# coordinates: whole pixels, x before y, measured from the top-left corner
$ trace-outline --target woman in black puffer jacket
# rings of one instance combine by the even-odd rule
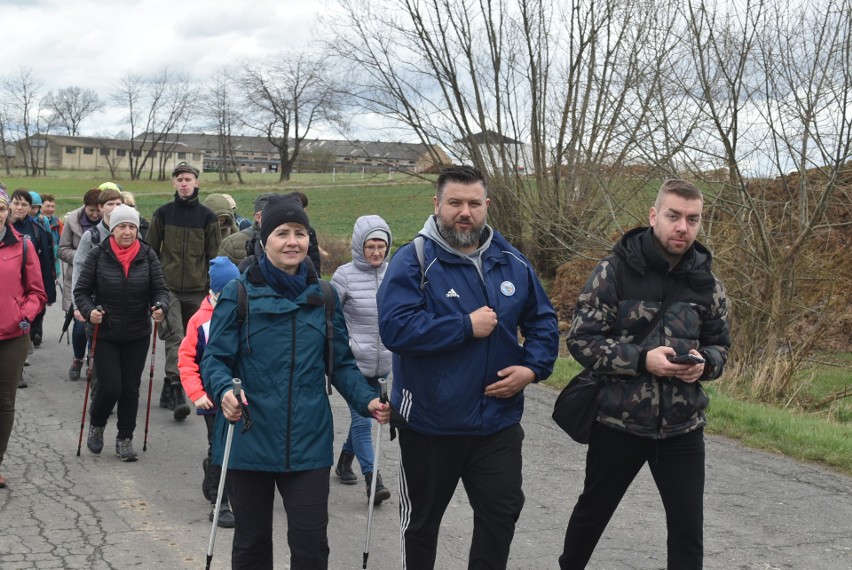
[[[164,318],[164,309],[156,306],[168,307],[169,296],[161,266],[156,255],[148,245],[138,239],[139,215],[132,207],[121,205],[115,208],[110,217],[110,237],[91,250],[82,269],[74,290],[75,304],[87,321],[98,327],[95,361],[98,371],[98,387],[94,394],[90,414],[90,425],[87,446],[93,453],[99,454],[103,447],[103,435],[110,412],[117,405],[117,422],[116,455],[123,461],[135,461],[138,457],[131,446],[138,408],[140,382],[152,330],[151,319],[158,322]]]

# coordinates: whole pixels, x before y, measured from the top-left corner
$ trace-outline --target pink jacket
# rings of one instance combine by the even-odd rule
[[[0,244],[0,273],[4,285],[0,289],[0,341],[22,336],[27,333],[19,325],[26,317],[31,323],[43,309],[47,301],[41,273],[39,258],[33,243],[27,240],[26,279],[22,270],[23,254],[23,242],[20,234],[9,223],[4,237]]]
[[[210,324],[214,308],[208,297],[203,300],[199,309],[190,319],[187,324],[185,336],[180,345],[178,356],[178,367],[182,385],[189,399],[194,402],[206,394],[200,372],[200,362],[207,344]]]

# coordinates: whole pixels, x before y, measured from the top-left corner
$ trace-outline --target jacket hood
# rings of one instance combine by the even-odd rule
[[[448,243],[440,233],[438,229],[436,216],[432,215],[426,221],[419,234],[429,238],[439,245],[443,249],[452,254],[464,258],[471,258],[480,256],[482,252],[488,249],[494,236],[494,232],[490,226],[486,224],[484,228],[486,237],[478,248],[470,254],[464,254],[460,252]]]
[[[614,254],[622,258],[635,270],[642,275],[652,271],[658,273],[669,273],[673,276],[685,276],[693,288],[702,289],[713,286],[715,280],[711,272],[712,255],[709,249],[696,240],[685,253],[678,264],[670,270],[668,261],[664,258],[655,242],[653,235],[653,227],[639,227],[626,232],[613,248]]]
[[[388,239],[388,248],[385,257],[384,263],[387,263],[387,259],[390,253],[393,237],[389,226],[384,219],[377,215],[366,215],[360,217],[356,220],[353,232],[351,245],[352,259],[356,266],[360,269],[364,269],[372,267],[367,261],[364,252],[364,245],[367,235],[376,230],[380,230],[386,232]]]
[[[228,216],[233,223],[234,217],[233,212],[228,201],[223,194],[211,194],[204,200],[203,205],[212,210],[217,216],[224,215]]]

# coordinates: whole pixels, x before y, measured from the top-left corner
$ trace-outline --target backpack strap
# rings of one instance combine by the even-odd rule
[[[92,245],[96,245],[100,244],[101,238],[100,233],[97,224],[90,229],[91,235]]]
[[[23,290],[26,295],[27,288],[27,260],[28,248],[27,243],[30,237],[25,234],[21,234],[22,252],[22,268]]]
[[[243,330],[243,325],[247,319],[248,315],[248,305],[246,288],[243,282],[238,279],[237,281],[237,307],[236,318],[238,326],[238,335]],[[251,353],[248,332],[246,334],[247,353]]]
[[[421,276],[420,287],[421,291],[424,289],[426,281],[425,272],[425,258],[424,247],[425,239],[422,235],[418,235],[414,238],[413,243],[417,259],[419,263],[421,271]]]
[[[333,321],[335,309],[335,304],[334,295],[331,284],[327,281],[323,280],[317,280],[322,291],[325,310],[326,330],[326,361],[327,391],[330,396],[332,394],[331,381],[330,379],[334,369],[334,332]]]

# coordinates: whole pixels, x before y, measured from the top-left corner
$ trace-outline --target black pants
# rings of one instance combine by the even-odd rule
[[[98,427],[106,426],[110,411],[117,405],[117,417],[118,439],[132,438],[136,424],[141,376],[146,360],[149,341],[149,337],[123,342],[97,338],[96,342],[95,361],[98,372],[97,390],[92,393],[91,425]]]
[[[430,436],[407,430],[400,430],[400,517],[403,565],[407,570],[432,569],[435,563],[439,529],[443,515],[461,478],[474,514],[474,526],[468,565],[472,569],[506,569],[512,539],[525,499],[522,489],[522,442],[525,434],[519,424],[489,436]]]
[[[287,516],[287,535],[290,552],[290,567],[295,570],[316,569],[326,570],[328,566],[329,550],[327,535],[329,484],[329,468],[288,473],[236,470],[227,470],[226,485],[236,523],[232,549],[232,569],[269,570],[273,569],[273,550],[272,531],[274,496],[276,487],[281,495]]]
[[[656,440],[634,436],[596,423],[593,429],[587,455],[585,485],[571,516],[566,532],[563,552],[559,559],[561,569],[584,569],[595,547],[623,496],[643,465],[647,462],[661,497],[666,512],[668,568],[674,570],[701,569],[703,562],[703,499],[705,475],[705,449],[703,429],[669,439]]]

